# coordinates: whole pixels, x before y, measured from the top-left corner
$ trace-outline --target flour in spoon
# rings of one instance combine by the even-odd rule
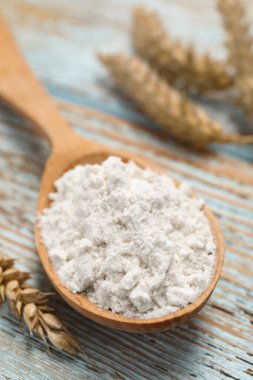
[[[100,165],[79,165],[66,173],[55,182],[56,192],[50,194],[51,206],[45,210],[40,218],[40,223],[43,242],[63,284],[74,292],[80,292],[101,307],[126,316],[145,318],[162,316],[175,311],[194,301],[208,285],[214,268],[216,247],[209,223],[203,211],[203,200],[192,198],[190,187],[184,183],[178,188],[170,178],[147,169],[142,169],[132,162],[124,163],[119,158],[111,156]]]

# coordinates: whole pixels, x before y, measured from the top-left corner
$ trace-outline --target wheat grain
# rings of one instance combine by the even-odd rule
[[[77,353],[82,351],[80,344],[67,330],[59,318],[52,314],[53,309],[47,305],[48,298],[52,293],[46,292],[42,292],[26,283],[26,282],[30,277],[29,273],[20,271],[14,266],[14,260],[0,253],[0,304],[6,299],[8,300],[10,308],[13,313],[19,320],[23,320],[31,335],[35,334],[47,344],[47,338],[56,347],[67,352],[72,355],[76,355]]]
[[[214,121],[206,114],[202,108],[197,106],[191,102],[184,96],[159,77],[156,72],[149,67],[150,66],[138,58],[120,54],[111,55],[99,54],[99,59],[107,68],[114,80],[136,104],[142,111],[176,139],[184,143],[187,143],[197,147],[204,147],[211,142],[230,143],[228,142],[245,143],[253,143],[253,136],[224,135],[221,125]]]
[[[228,66],[225,63],[212,59],[209,54],[198,54],[193,46],[185,46],[179,41],[173,40],[164,29],[158,15],[154,12],[149,12],[144,8],[137,8],[134,13],[132,29],[132,41],[136,51],[143,59],[147,60],[152,67],[156,69],[163,78],[181,90],[193,90],[199,93],[226,88],[233,84],[233,76],[229,74]]]

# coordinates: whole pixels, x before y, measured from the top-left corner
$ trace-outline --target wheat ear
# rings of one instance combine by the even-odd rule
[[[23,320],[31,335],[35,334],[46,343],[47,339],[56,347],[72,355],[76,355],[78,352],[82,352],[80,344],[68,331],[59,318],[54,315],[52,308],[47,305],[48,297],[53,293],[45,293],[27,284],[26,282],[30,277],[30,273],[19,271],[14,265],[14,259],[0,253],[0,304],[6,300],[9,302],[10,309],[17,318],[21,321]]]
[[[202,108],[195,105],[179,92],[168,84],[158,76],[156,72],[150,68],[148,64],[136,57],[130,57],[124,54],[109,55],[101,54],[98,56],[100,60],[107,68],[113,78],[122,89],[136,104],[142,111],[177,140],[199,147],[204,147],[211,142],[230,143],[228,142],[247,143],[253,143],[253,136],[224,135],[221,126],[207,115]]]
[[[247,75],[252,73],[253,57],[253,39],[250,34],[250,26],[246,20],[246,12],[240,0],[218,0],[218,9],[222,17],[224,28],[226,32],[226,45],[228,52],[228,60],[231,65],[235,68],[236,74],[236,78],[240,78]]]
[[[132,29],[132,42],[137,53],[144,59],[148,61],[150,65],[158,71],[161,76],[180,90],[193,90],[200,93],[227,88],[233,83],[233,77],[229,74],[227,64],[213,59],[207,54],[198,54],[193,46],[185,46],[179,41],[173,40],[164,29],[158,15],[154,12],[149,12],[144,8],[138,8],[134,11]]]
[[[240,1],[236,0],[218,0],[218,9],[222,17],[224,27],[227,36],[226,41],[226,45],[228,52],[228,57],[229,63],[235,68],[236,76],[235,84],[239,92],[239,103],[253,122],[253,38],[250,33],[250,26],[246,19],[246,11]]]

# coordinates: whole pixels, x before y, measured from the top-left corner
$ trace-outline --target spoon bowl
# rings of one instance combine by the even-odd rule
[[[67,287],[65,287],[59,278],[51,262],[45,247],[41,240],[40,228],[37,220],[36,224],[35,233],[37,249],[43,266],[51,282],[57,291],[62,297],[71,307],[87,317],[97,322],[109,327],[130,332],[149,333],[167,330],[176,326],[181,323],[185,322],[190,317],[200,311],[211,295],[219,278],[221,272],[224,256],[224,248],[223,239],[217,222],[210,209],[204,205],[204,212],[209,221],[216,243],[216,257],[215,270],[208,286],[198,299],[193,303],[171,314],[162,317],[142,319],[126,317],[101,308],[92,302],[84,295],[71,292]],[[131,160],[141,167],[147,167],[152,170],[161,173],[161,170],[147,160],[125,152],[108,150],[100,145],[96,145],[90,153],[84,155],[82,149],[80,152],[80,160],[66,161],[66,165],[59,164],[59,156],[55,162],[57,169],[51,171],[54,164],[54,154],[48,161],[43,178],[39,199],[38,208],[38,215],[46,208],[50,207],[50,202],[48,196],[49,193],[54,191],[54,180],[58,178],[65,172],[78,164],[101,164],[105,159],[111,155],[115,155],[121,157],[124,162]],[[55,176],[56,173],[60,174]]]
[[[111,155],[119,156],[125,161],[131,160],[141,167],[148,167],[154,171],[161,172],[158,168],[149,161],[133,154],[121,151],[116,151],[80,137],[74,133],[60,114],[55,103],[48,95],[42,86],[36,79],[28,67],[17,47],[3,19],[0,16],[0,98],[31,122],[38,132],[46,136],[52,147],[52,152],[46,164],[41,184],[38,205],[38,216],[50,205],[48,194],[55,191],[54,182],[67,171],[79,164],[92,164],[101,163]],[[213,275],[208,286],[195,302],[175,312],[163,317],[142,319],[126,317],[100,308],[83,295],[73,293],[62,284],[51,262],[46,249],[42,241],[38,219],[35,226],[35,235],[36,245],[41,262],[53,286],[62,297],[71,307],[92,320],[113,328],[133,332],[153,332],[166,330],[186,321],[191,316],[197,313],[204,305],[212,293],[219,278],[221,272],[224,256],[224,248],[223,239],[217,222],[209,208],[205,205],[204,212],[209,221],[216,244],[216,260]]]

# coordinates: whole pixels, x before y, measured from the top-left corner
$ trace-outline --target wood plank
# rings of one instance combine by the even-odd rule
[[[105,2],[97,0],[91,2],[62,0],[60,5],[56,0],[2,0],[1,5],[31,66],[57,100],[62,113],[78,133],[111,146],[130,150],[153,160],[173,178],[188,181],[206,201],[219,219],[226,242],[226,257],[222,277],[209,303],[199,315],[177,329],[163,333],[148,335],[117,332],[99,325],[81,316],[68,307],[59,297],[55,296],[53,303],[58,313],[78,337],[92,359],[96,361],[96,366],[88,363],[83,356],[75,359],[52,348],[49,356],[40,341],[24,332],[5,306],[0,308],[0,375],[1,379],[126,379],[251,379],[253,371],[252,329],[253,319],[253,284],[252,271],[253,253],[253,147],[213,146],[207,155],[189,151],[153,129],[153,125],[143,118],[109,83],[102,68],[96,61],[94,53],[98,50],[108,51],[121,49],[130,50],[127,32],[130,22],[129,11],[138,1],[109,0]],[[0,234],[1,250],[16,257],[21,268],[32,271],[34,284],[46,290],[51,287],[41,267],[34,247],[33,228],[40,178],[49,149],[45,141],[34,135],[25,123],[1,106],[0,115]],[[223,36],[215,9],[215,0],[179,0],[175,3],[164,0],[151,0],[144,3],[161,11],[172,34],[196,42],[200,51],[206,48],[218,56],[224,56],[222,45]],[[230,119],[234,114],[230,104],[215,98],[204,101],[208,111],[224,123],[227,130],[238,128],[238,124]],[[248,0],[249,17],[253,18],[253,2]]]
[[[112,376],[106,363],[111,360],[115,360],[115,345],[119,351],[117,361],[113,365],[123,377],[130,378],[133,374],[142,378],[161,378],[170,367],[175,374],[175,378],[184,378],[178,367],[188,370],[190,366],[190,361],[195,360],[197,364],[194,374],[200,378],[206,375],[206,367],[213,377],[226,371],[226,362],[229,366],[232,357],[237,378],[243,378],[247,362],[251,362],[250,349],[250,340],[252,316],[246,313],[249,307],[252,279],[252,255],[251,251],[253,240],[248,229],[242,223],[238,234],[234,221],[230,216],[236,215],[239,220],[246,220],[249,224],[253,213],[252,206],[247,209],[247,205],[252,199],[252,188],[247,177],[243,183],[243,175],[238,182],[237,174],[243,173],[244,162],[237,161],[237,166],[232,175],[230,171],[226,172],[225,184],[220,188],[221,177],[212,171],[213,156],[201,157],[203,168],[200,173],[196,172],[195,165],[199,166],[199,160],[180,160],[177,166],[174,162],[174,155],[167,155],[166,143],[157,157],[156,151],[158,140],[146,136],[146,146],[139,143],[140,134],[147,134],[143,129],[114,117],[92,112],[84,107],[69,104],[65,116],[80,133],[116,147],[122,146],[144,155],[156,155],[155,161],[176,178],[184,178],[193,183],[203,197],[222,204],[227,214],[228,223],[234,228],[233,233],[222,225],[228,245],[225,270],[219,285],[210,303],[199,316],[193,319],[188,325],[184,325],[175,331],[153,335],[154,342],[151,347],[145,335],[135,336],[115,332],[93,323],[77,315],[58,299],[56,305],[60,304],[67,321],[72,325],[74,313],[75,325],[81,327],[81,338],[89,351],[108,372]],[[12,154],[1,156],[1,167],[13,167],[13,171],[3,175],[1,182],[5,199],[4,205],[10,213],[9,218],[18,220],[18,225],[13,225],[5,213],[1,213],[1,238],[4,251],[8,252],[10,248],[14,249],[13,255],[22,255],[22,262],[36,273],[44,286],[49,287],[38,266],[38,260],[34,253],[32,222],[34,216],[30,207],[36,208],[36,194],[39,184],[39,164],[35,166],[30,158],[33,154],[33,144],[39,144],[39,139],[29,134],[28,129],[20,130],[21,122],[6,112],[1,115],[0,135],[5,147],[11,152],[10,147],[13,136],[13,121],[18,124],[18,138],[21,146],[25,143],[27,150],[21,154],[18,150],[18,159],[13,159]],[[211,368],[206,360],[200,361],[205,355],[213,357]],[[197,345],[198,353],[191,357],[191,344]],[[147,361],[154,357],[159,362],[155,365],[146,365]],[[134,371],[131,361],[138,360],[138,371]],[[23,231],[19,231],[22,219],[28,225]],[[122,130],[127,128],[131,130],[127,135],[127,142]],[[201,175],[203,171],[211,176],[207,180]],[[179,345],[180,360],[176,354],[176,345]],[[184,354],[188,361],[181,367]],[[113,343],[113,347],[108,349],[108,339]],[[102,349],[97,347],[97,341],[102,341]],[[31,183],[32,187],[26,188],[25,183]],[[180,161],[182,161],[185,169],[181,170]],[[27,166],[32,169],[33,176],[31,176]],[[169,367],[166,358],[170,354]],[[222,356],[222,360],[217,360],[217,356]],[[241,198],[242,191],[244,195],[243,202]],[[237,243],[237,234],[241,237]],[[234,248],[239,243],[240,249]],[[231,196],[230,188],[234,189]],[[6,124],[2,125],[2,118]],[[226,166],[229,160],[227,155]],[[130,350],[135,350],[129,355]]]

